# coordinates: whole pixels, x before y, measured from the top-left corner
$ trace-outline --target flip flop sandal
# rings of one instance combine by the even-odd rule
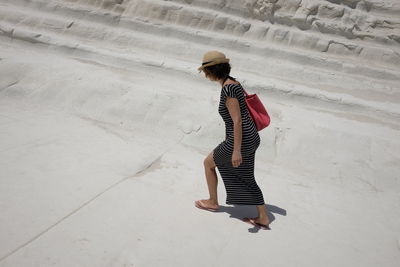
[[[199,201],[195,201],[195,205],[197,208],[213,212],[215,212],[218,210],[216,209],[215,209],[207,207],[203,204],[201,200],[197,200]]]
[[[252,225],[256,227],[258,227],[264,230],[271,230],[269,226],[270,225],[266,225],[258,223],[253,219],[249,218],[244,218],[243,221]]]

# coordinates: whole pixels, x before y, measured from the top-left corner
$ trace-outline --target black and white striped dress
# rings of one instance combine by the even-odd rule
[[[224,183],[227,195],[226,204],[251,205],[264,205],[263,195],[255,180],[254,173],[255,153],[260,143],[260,137],[253,121],[251,118],[246,105],[243,89],[240,84],[229,84],[222,87],[219,106],[218,110],[225,123],[225,127],[226,139],[217,146],[213,152],[213,158],[219,171]],[[241,146],[242,164],[235,169],[232,165],[232,156],[234,145],[234,137],[233,122],[226,105],[226,100],[227,96],[238,99],[242,122],[242,142]]]

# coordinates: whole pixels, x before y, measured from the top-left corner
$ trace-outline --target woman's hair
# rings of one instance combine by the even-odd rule
[[[220,63],[222,64],[211,65],[213,66],[208,66],[204,68],[204,72],[208,75],[209,75],[219,80],[222,79],[224,80],[228,78],[235,80],[234,78],[229,76],[231,69],[231,67],[229,63]]]

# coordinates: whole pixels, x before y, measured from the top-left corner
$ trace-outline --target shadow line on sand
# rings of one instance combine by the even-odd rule
[[[257,217],[257,212],[254,206],[245,205],[241,205],[225,206],[220,205],[218,211],[215,211],[219,213],[224,212],[229,214],[231,219],[232,218],[238,219],[242,221],[244,217],[250,218]],[[275,222],[275,218],[276,218],[274,214],[278,214],[283,216],[287,216],[287,211],[284,209],[274,205],[266,204],[267,210],[267,214],[271,225],[274,220]],[[259,227],[253,226],[254,227],[248,229],[250,233],[257,233],[260,229]]]

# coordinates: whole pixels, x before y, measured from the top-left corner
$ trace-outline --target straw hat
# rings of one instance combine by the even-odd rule
[[[203,55],[202,65],[198,69],[199,71],[203,71],[205,67],[212,66],[218,64],[225,63],[229,63],[229,59],[222,53],[218,51],[210,51]]]

